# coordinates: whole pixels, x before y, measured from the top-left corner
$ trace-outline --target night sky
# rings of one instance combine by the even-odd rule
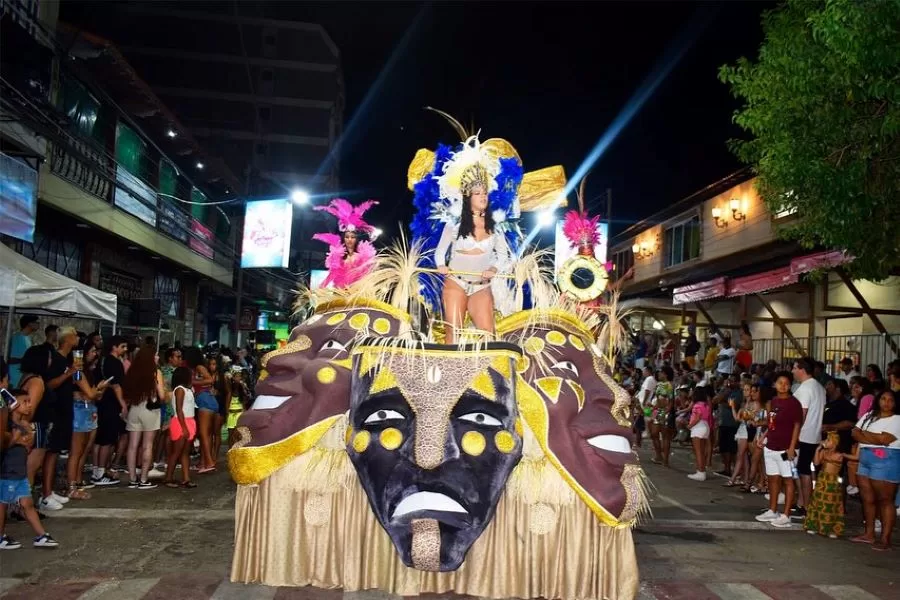
[[[276,3],[247,13],[322,23],[341,50],[347,97],[341,167],[342,187],[352,199],[376,198],[382,202],[372,220],[386,229],[399,220],[409,221],[412,195],[405,188],[406,169],[416,149],[457,141],[453,131],[439,116],[421,109],[427,105],[443,109],[467,125],[474,123],[484,138],[505,137],[517,148],[528,170],[561,163],[571,176],[655,66],[674,56],[678,37],[687,39],[688,50],[596,164],[588,181],[587,200],[596,199],[612,188],[615,229],[622,229],[741,167],[725,145],[728,139],[743,134],[731,121],[737,102],[717,77],[718,66],[744,56],[754,57],[762,39],[759,15],[773,3],[560,3],[367,3],[358,5],[343,2],[310,4]],[[605,198],[595,206],[605,212]]]
[[[728,139],[744,135],[731,121],[738,103],[717,77],[719,67],[742,56],[755,57],[762,38],[760,16],[774,2],[446,2],[442,3],[243,1],[235,3],[180,2],[178,8],[233,13],[235,7],[241,16],[295,20],[322,24],[340,49],[347,98],[340,164],[342,195],[356,202],[372,197],[382,203],[370,215],[370,221],[393,234],[399,221],[410,222],[413,196],[406,188],[406,171],[416,149],[460,141],[444,119],[422,108],[433,105],[482,130],[481,140],[502,136],[516,147],[527,171],[561,163],[571,177],[647,78],[663,63],[674,62],[673,68],[600,157],[590,175],[586,197],[593,209],[606,213],[605,189],[612,188],[614,230],[621,230],[742,167],[725,146]],[[76,11],[83,5],[72,3],[63,15],[94,10]],[[301,172],[315,171],[315,165],[297,165]],[[82,14],[82,24],[90,30],[90,14]]]

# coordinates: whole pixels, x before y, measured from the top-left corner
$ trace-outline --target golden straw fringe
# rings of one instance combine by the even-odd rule
[[[534,459],[524,457],[511,473],[507,483],[506,492],[511,498],[520,500],[526,504],[544,503],[555,506],[575,504],[577,498],[576,494],[546,457]]]
[[[656,489],[646,473],[643,469],[639,467],[639,472],[637,476],[637,481],[639,489],[640,497],[637,501],[638,503],[634,525],[639,526],[649,523],[653,518],[650,502],[650,498],[656,493]]]

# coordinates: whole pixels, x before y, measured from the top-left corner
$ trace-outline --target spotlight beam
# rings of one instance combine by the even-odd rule
[[[566,196],[571,193],[623,130],[688,51],[701,33],[709,24],[718,9],[712,10],[704,7],[697,10],[689,23],[667,47],[650,72],[619,113],[569,180],[564,191]]]

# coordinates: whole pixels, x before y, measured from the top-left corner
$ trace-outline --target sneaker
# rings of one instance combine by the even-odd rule
[[[770,521],[771,525],[777,528],[792,528],[791,519],[785,515],[781,514],[774,519]]]
[[[96,486],[93,482],[89,481],[80,481],[76,486],[82,489],[91,489],[96,487]]]
[[[142,490],[153,489],[157,487],[157,484],[153,483],[149,481],[142,481],[138,484],[137,488]]]
[[[810,535],[815,535],[818,533],[815,531],[811,530],[807,530],[806,533]]]
[[[706,481],[707,477],[706,472],[695,472],[695,473],[687,475],[689,479],[700,482]]]
[[[164,470],[161,470],[157,467],[155,467],[149,471],[148,476],[149,479],[160,479],[165,477],[165,473]]]
[[[791,509],[791,518],[798,519],[803,519],[807,516],[807,512],[805,507],[795,507]]]
[[[56,540],[51,537],[49,533],[46,533],[42,535],[35,538],[34,537],[33,546],[37,548],[54,548],[59,546],[59,544]]]
[[[128,488],[131,489],[137,489],[139,485],[139,481],[135,480],[133,480],[128,483]]]
[[[848,486],[847,489],[847,494],[850,496],[855,496],[859,494],[859,488],[855,486]]]
[[[59,458],[62,459],[68,459],[69,455],[69,452],[66,450],[63,451],[59,453]]]
[[[113,479],[108,475],[105,474],[97,478],[96,476],[91,478],[91,482],[96,486],[110,486],[119,484],[121,482],[117,479]]]
[[[9,537],[9,536],[4,535],[0,537],[0,551],[5,550],[15,550],[21,548],[21,543]]]
[[[65,496],[62,496],[56,493],[57,492],[52,492],[49,497],[55,500],[61,504],[66,504],[69,502],[69,498]]]
[[[827,536],[831,539],[836,539],[839,537],[834,533],[832,533]]]
[[[165,471],[166,467],[167,466],[165,462],[157,462],[153,464],[153,469],[156,470]]]
[[[57,511],[64,509],[63,504],[57,501],[52,497],[44,497],[39,500],[38,507],[41,509],[47,511]]]
[[[771,510],[766,510],[766,511],[756,516],[755,519],[760,522],[771,522],[780,516]]]

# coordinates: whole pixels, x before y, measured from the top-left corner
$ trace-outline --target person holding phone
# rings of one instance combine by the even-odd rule
[[[791,373],[784,371],[777,375],[775,386],[777,395],[772,401],[768,417],[768,426],[765,435],[757,438],[757,444],[763,448],[765,468],[769,483],[770,502],[768,510],[755,517],[757,521],[770,523],[776,528],[791,528],[790,516],[796,490],[793,475],[793,468],[797,455],[800,431],[804,418],[803,409],[799,401],[791,395],[791,387],[793,380]],[[785,500],[784,513],[778,514],[778,499],[783,486]]]

